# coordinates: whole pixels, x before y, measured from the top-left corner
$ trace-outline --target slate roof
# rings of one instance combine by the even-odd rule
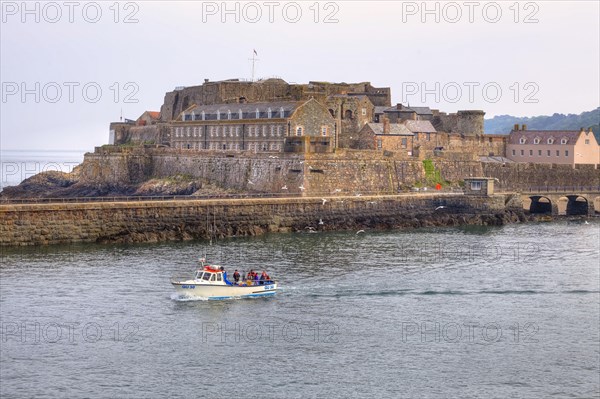
[[[419,115],[434,115],[429,107],[412,107],[404,106],[401,104],[397,104],[396,106],[384,108],[384,112],[394,113],[392,112],[414,112]]]
[[[535,144],[535,138],[540,138],[539,144],[548,145],[548,139],[553,138],[554,140],[551,145],[574,145],[582,132],[580,131],[554,130],[522,130],[516,131],[512,130],[509,136],[507,144],[519,145],[522,137],[526,139],[525,145]],[[563,139],[567,140],[566,144],[562,144]]]
[[[413,136],[415,135],[403,124],[390,123],[390,130],[389,135]],[[367,123],[366,125],[377,135],[384,135],[383,128],[383,123]]]
[[[268,119],[268,110],[271,109],[271,119],[282,118],[286,118],[292,115],[294,111],[302,105],[306,103],[306,101],[290,102],[276,102],[232,104],[217,104],[196,106],[188,108],[185,112],[185,121],[198,120],[202,120],[201,114],[204,110],[205,116],[204,120],[218,120],[216,112],[220,112],[220,120],[228,120],[228,113],[231,112],[231,120],[250,119],[257,119],[256,113],[258,109],[259,118]],[[242,113],[242,117],[240,119],[240,109]],[[192,119],[192,111],[194,114],[194,119]],[[280,114],[283,109],[283,116]],[[181,120],[181,115],[178,119]]]
[[[409,130],[414,133],[436,133],[437,131],[433,126],[430,121],[422,120],[406,120],[403,122]]]
[[[374,109],[374,113],[377,114],[383,114],[388,107],[386,106],[375,106]]]

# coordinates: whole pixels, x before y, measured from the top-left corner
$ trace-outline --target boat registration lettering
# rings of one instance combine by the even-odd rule
[[[184,289],[194,289],[195,287],[195,285],[182,285],[181,288]]]
[[[269,290],[274,288],[274,285],[265,285],[264,288],[265,290]]]

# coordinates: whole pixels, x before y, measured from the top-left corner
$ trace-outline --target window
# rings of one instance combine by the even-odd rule
[[[301,126],[297,126],[296,129],[296,136],[302,136],[303,134],[303,127]]]
[[[565,150],[565,156],[568,156],[569,155],[569,151],[567,150]]]
[[[382,139],[377,139],[377,149],[380,149],[378,150],[382,149]]]
[[[547,150],[547,156],[551,156],[551,150]]]
[[[402,138],[401,141],[401,147],[404,149],[408,148],[407,147],[407,138]]]
[[[236,137],[239,137],[240,129],[240,128],[241,127],[237,126],[236,125],[235,132]]]
[[[482,182],[480,181],[472,181],[471,184],[471,190],[474,191],[480,191],[482,187]]]
[[[218,281],[222,281],[222,276],[220,272],[219,274],[217,274],[216,280]]]
[[[328,134],[328,130],[327,126],[322,126],[321,131],[322,136],[327,136]]]
[[[367,114],[366,108],[362,108],[361,113],[363,116],[366,116]]]
[[[554,142],[554,138],[548,138],[547,143],[549,144],[553,144]]]
[[[556,150],[556,156],[559,156],[559,150]]]
[[[514,148],[512,151],[512,155],[515,156],[516,155],[516,151]]]
[[[586,139],[585,142],[586,145],[589,145],[590,144],[590,140],[588,139]]]
[[[276,126],[272,125],[270,127],[270,136],[273,137],[275,136],[275,127]]]
[[[526,139],[525,137],[521,137],[519,142],[520,144],[524,144],[526,143]]]
[[[524,150],[521,149],[520,151],[520,155],[523,156],[524,156]]]
[[[277,126],[277,137],[280,137],[281,135],[282,126]]]
[[[210,280],[210,281],[214,281],[212,282],[216,281],[216,275],[214,274],[212,274]]]
[[[268,126],[264,125],[262,127],[262,136],[265,137],[267,136],[267,127]]]
[[[561,139],[561,144],[563,145],[567,144],[567,140],[568,141],[566,138],[562,138],[564,139]]]
[[[202,279],[208,281],[210,278],[210,273],[204,273]]]
[[[538,156],[542,156],[542,150],[538,150]]]
[[[533,154],[533,150],[529,150],[529,155],[532,156]]]
[[[540,138],[538,137],[537,136],[534,140],[534,144],[539,144],[540,142]]]
[[[426,140],[429,141],[430,141],[431,137],[431,134],[430,133],[426,133]]]

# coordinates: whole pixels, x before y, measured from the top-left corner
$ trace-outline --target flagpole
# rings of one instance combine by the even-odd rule
[[[250,60],[252,61],[252,76],[251,81],[254,82],[255,72],[255,62],[260,60],[257,57],[256,59],[257,53],[255,49],[253,51],[253,56]]]

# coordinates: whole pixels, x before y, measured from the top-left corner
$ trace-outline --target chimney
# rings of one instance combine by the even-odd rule
[[[522,125],[522,129],[523,131],[527,130],[527,125],[525,124]]]
[[[519,124],[515,124],[513,128],[513,131],[519,131]]]
[[[592,134],[593,132],[592,128],[590,127],[589,126],[588,133]]]
[[[384,116],[383,119],[383,133],[385,134],[389,134],[390,132],[390,122],[388,117],[386,116]]]
[[[413,120],[417,120],[417,113],[415,112],[414,111],[411,115],[411,119]]]
[[[583,127],[581,127],[580,130],[580,132],[584,132],[585,131]]]
[[[204,81],[204,83],[208,83],[209,81],[210,80],[205,78]]]

